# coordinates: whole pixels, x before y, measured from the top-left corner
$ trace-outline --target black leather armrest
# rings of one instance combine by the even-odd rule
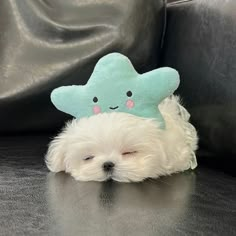
[[[192,116],[192,121],[197,128],[200,136],[201,153],[210,158],[213,163],[217,157],[226,163],[235,159],[236,153],[236,53],[236,1],[232,0],[225,1],[217,0],[212,1],[206,0],[195,0],[193,1],[181,1],[174,4],[169,4],[167,11],[167,28],[164,42],[163,58],[162,65],[172,66],[180,72],[181,78],[181,84],[177,93],[181,95],[185,104],[189,110]]]

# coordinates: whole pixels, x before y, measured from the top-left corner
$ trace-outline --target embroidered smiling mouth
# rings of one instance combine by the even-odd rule
[[[120,107],[118,106],[114,107],[108,107],[112,110],[114,110]]]

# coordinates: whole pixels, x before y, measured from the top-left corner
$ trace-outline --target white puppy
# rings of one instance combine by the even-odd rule
[[[195,152],[198,140],[196,130],[189,122],[189,113],[180,105],[178,97],[172,96],[163,101],[159,106],[160,111],[162,114],[166,123],[166,130],[160,129],[158,122],[154,119],[147,119],[124,113],[104,113],[85,118],[79,120],[75,119],[69,122],[61,133],[50,143],[46,159],[46,163],[49,169],[54,172],[64,171],[71,174],[76,180],[85,181],[104,181],[110,179],[122,182],[141,181],[147,178],[156,178],[163,175],[169,175],[173,173],[183,171],[190,168],[194,169],[197,165],[196,161]]]

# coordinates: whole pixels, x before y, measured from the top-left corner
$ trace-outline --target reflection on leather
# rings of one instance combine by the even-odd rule
[[[174,230],[173,222],[180,223],[184,220],[186,210],[189,206],[189,200],[195,189],[195,174],[191,171],[181,174],[177,174],[170,177],[161,178],[156,180],[147,180],[141,183],[131,183],[127,184],[110,181],[101,183],[95,182],[80,182],[76,181],[68,175],[63,173],[53,174],[49,172],[47,182],[47,198],[50,211],[53,213],[53,217],[56,221],[51,230],[55,232],[60,232],[60,235],[66,235],[67,232],[82,233],[86,231],[86,235],[95,235],[98,229],[99,232],[104,231],[104,235],[114,235],[114,230],[119,229],[119,235],[132,233],[130,235],[145,235],[148,231],[157,232],[161,230],[164,234]]]

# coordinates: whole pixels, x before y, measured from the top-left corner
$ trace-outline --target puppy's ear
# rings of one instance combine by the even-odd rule
[[[49,145],[49,147],[47,153],[45,157],[45,161],[47,166],[50,171],[55,172],[65,171],[65,157],[66,143],[65,145],[64,140],[59,134]]]

